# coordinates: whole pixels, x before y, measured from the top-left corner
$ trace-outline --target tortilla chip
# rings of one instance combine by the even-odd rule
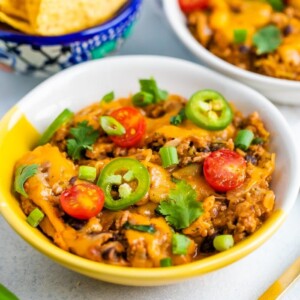
[[[26,4],[26,0],[0,0],[0,12],[4,13],[4,14],[8,15],[12,18],[16,18],[21,19],[25,21],[27,21],[27,15]]]
[[[62,0],[58,1],[48,0],[26,0],[35,3],[35,6],[39,1],[39,9],[34,11],[29,10],[30,4],[27,8],[30,15],[30,21],[34,29],[38,34],[45,35],[57,35],[69,33],[91,27],[101,23],[107,20],[115,14],[124,4],[127,0],[76,0],[68,1]]]
[[[13,27],[26,33],[45,35],[61,35],[85,29],[102,23],[110,18],[125,4],[127,0],[0,0],[0,21],[8,24]]]
[[[0,22],[5,23],[16,29],[29,34],[34,34],[34,32],[32,28],[28,22],[21,19],[20,19],[7,15],[0,11]]]
[[[39,11],[41,4],[42,0],[24,0],[26,3],[26,7],[28,19],[29,22],[33,28],[36,28],[36,20],[39,13]]]

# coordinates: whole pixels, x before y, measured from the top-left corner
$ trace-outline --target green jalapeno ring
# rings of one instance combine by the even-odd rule
[[[61,112],[47,128],[41,137],[38,143],[39,146],[48,143],[55,133],[63,124],[67,123],[71,120],[74,115],[74,113],[68,109],[66,108]]]
[[[227,127],[231,123],[233,116],[233,114],[229,104],[221,94],[213,90],[208,89],[204,89],[197,92],[192,95],[186,106],[186,115],[188,119],[201,128],[214,131],[215,130],[221,130]]]
[[[150,185],[150,176],[146,167],[137,160],[130,158],[116,158],[106,165],[101,172],[98,180],[97,185],[103,189],[105,196],[105,201],[104,206],[111,210],[120,210],[128,207],[134,204],[140,200],[145,196],[149,189]],[[134,173],[134,178],[138,183],[136,188],[127,197],[114,200],[111,194],[113,183],[109,180],[110,176],[114,175],[121,171],[128,171],[130,170]]]

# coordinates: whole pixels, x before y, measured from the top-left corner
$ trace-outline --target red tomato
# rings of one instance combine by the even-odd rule
[[[123,107],[111,112],[111,116],[124,126],[126,133],[120,136],[110,136],[113,142],[118,146],[125,148],[129,148],[138,145],[142,139],[145,133],[146,129],[146,123],[145,119],[141,113],[136,109],[132,107]]]
[[[179,4],[182,11],[186,13],[188,13],[198,9],[203,9],[207,7],[208,5],[209,0],[179,0]]]
[[[242,156],[235,152],[227,149],[223,149],[212,152],[204,161],[203,169],[205,178],[209,185],[214,189],[219,192],[226,192],[230,190],[234,189],[241,185],[244,181],[246,176],[246,162]]]
[[[60,202],[63,209],[67,214],[75,218],[84,220],[95,216],[102,210],[104,203],[104,194],[102,190],[97,186],[93,184],[85,183],[87,184],[81,184],[75,185],[68,189],[64,190],[60,197]]]

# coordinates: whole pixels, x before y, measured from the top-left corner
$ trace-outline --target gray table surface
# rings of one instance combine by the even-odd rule
[[[7,286],[23,300],[36,299],[44,300],[77,299],[152,299],[175,299],[216,299],[256,299],[300,254],[300,232],[299,228],[300,212],[300,197],[286,221],[274,236],[261,247],[243,259],[229,266],[215,272],[174,285],[157,287],[129,287],[110,284],[92,279],[68,270],[52,261],[35,250],[19,237],[9,226],[1,216],[0,218],[0,282]],[[176,57],[200,63],[186,50],[173,33],[156,1],[144,0],[142,13],[133,35],[122,48],[117,55],[138,54],[152,54]],[[43,80],[3,73],[0,73],[0,117],[30,90]],[[281,106],[277,106],[287,119],[294,132],[298,141],[300,141],[300,107]],[[282,298],[292,300],[300,299],[300,282],[298,281]]]

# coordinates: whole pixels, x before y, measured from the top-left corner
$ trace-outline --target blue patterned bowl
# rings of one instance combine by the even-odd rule
[[[5,71],[12,72],[40,77],[46,77],[73,65],[89,60],[102,58],[118,50],[127,37],[129,37],[138,15],[142,0],[129,0],[116,16],[108,21],[98,26],[74,33],[58,36],[38,36],[30,35],[15,31],[11,29],[0,29],[0,69]]]

